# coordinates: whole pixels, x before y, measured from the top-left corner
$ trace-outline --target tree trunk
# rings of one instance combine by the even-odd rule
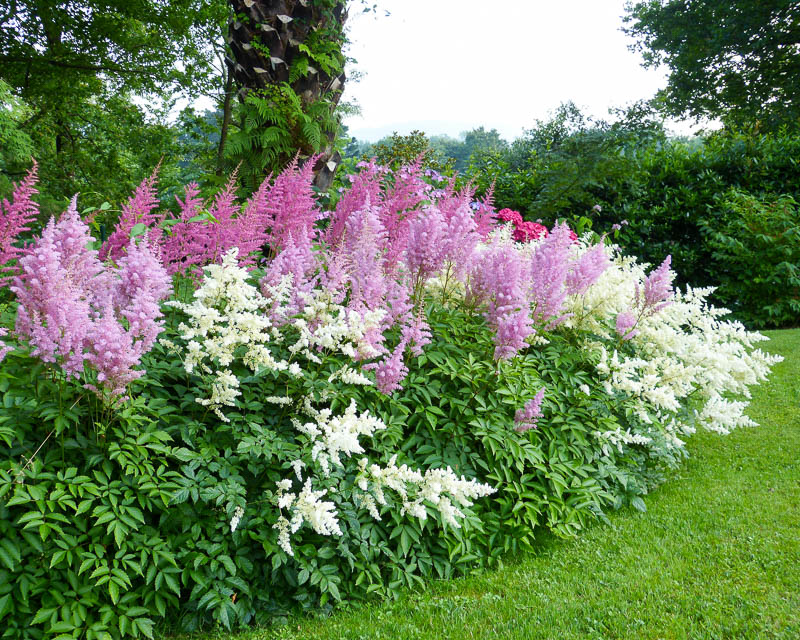
[[[224,89],[223,112],[223,116],[221,125],[220,136],[217,153],[217,166],[216,173],[219,177],[223,173],[224,155],[225,147],[231,120],[232,112],[233,86],[233,77],[229,69],[227,69]]]
[[[324,70],[321,65],[309,65],[308,72],[290,80],[290,70],[297,57],[309,57],[301,48],[310,44],[310,38],[321,35],[337,44],[339,59],[344,39],[343,25],[347,17],[346,0],[338,0],[332,7],[322,8],[320,0],[229,0],[234,16],[229,27],[229,44],[234,57],[226,60],[234,78],[240,87],[239,96],[242,100],[248,91],[266,88],[279,83],[288,83],[300,99],[304,109],[320,100],[326,100],[332,113],[340,100],[345,80],[342,64],[336,64],[334,70]],[[333,149],[336,132],[326,130],[319,158],[315,166],[315,185],[323,189],[329,187],[340,158]],[[292,158],[286,157],[285,164]]]

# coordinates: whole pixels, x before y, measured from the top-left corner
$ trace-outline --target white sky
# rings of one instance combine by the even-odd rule
[[[495,128],[510,141],[565,101],[572,100],[585,114],[600,118],[608,117],[608,108],[625,106],[642,98],[651,98],[665,83],[666,71],[640,67],[641,56],[627,49],[631,39],[620,31],[625,0],[378,0],[379,14],[358,14],[355,3],[348,20],[351,45],[348,54],[358,62],[353,68],[364,75],[358,83],[349,78],[343,99],[357,101],[363,114],[346,119],[351,135],[371,142],[396,130],[402,134],[419,127],[429,135],[446,134],[453,136],[476,127]],[[688,133],[691,125],[668,123],[675,132]]]

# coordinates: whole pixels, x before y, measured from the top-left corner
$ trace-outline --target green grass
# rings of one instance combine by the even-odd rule
[[[537,552],[479,577],[432,584],[425,592],[404,594],[395,602],[380,602],[336,613],[327,619],[296,618],[284,626],[255,630],[236,636],[237,640],[301,639],[445,638],[460,639],[485,638],[628,638],[632,639],[681,638],[800,638],[800,329],[768,332],[772,340],[764,347],[787,358],[774,369],[769,384],[756,389],[749,414],[762,426],[738,431],[726,437],[700,432],[689,442],[691,457],[670,481],[646,498],[647,514],[628,510],[612,515],[610,525],[596,525],[574,540],[545,539]]]

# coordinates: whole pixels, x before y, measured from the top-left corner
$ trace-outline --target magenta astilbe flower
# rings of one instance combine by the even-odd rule
[[[352,213],[346,224],[344,241],[339,250],[345,259],[350,285],[350,307],[359,311],[363,308],[374,310],[382,307],[388,288],[384,271],[384,250],[386,233],[381,222],[378,209],[367,204],[362,209]]]
[[[423,354],[423,347],[430,343],[432,335],[423,310],[421,307],[418,311],[409,317],[410,321],[403,326],[402,335],[402,340],[406,342],[412,354],[418,357]]]
[[[300,168],[298,155],[293,160],[275,180],[264,199],[263,210],[259,215],[269,229],[267,236],[270,245],[275,253],[285,246],[290,233],[296,240],[303,234],[309,235],[315,223],[323,217],[312,188],[313,168],[318,156],[312,156]]]
[[[630,340],[640,333],[635,327],[639,321],[632,311],[628,310],[618,314],[616,320],[616,332],[624,340]]]
[[[145,238],[138,243],[131,241],[124,257],[120,259],[118,272],[120,279],[115,291],[114,304],[128,323],[128,332],[141,343],[137,347],[143,353],[151,349],[163,325],[158,321],[162,316],[159,303],[168,296],[172,288],[172,281],[154,251]]]
[[[637,299],[640,301],[643,311],[649,315],[657,313],[672,303],[671,299],[674,295],[672,284],[675,274],[670,268],[672,256],[668,255],[661,265],[647,276],[641,291],[637,288]]]
[[[10,261],[18,260],[23,254],[23,249],[15,245],[20,241],[19,235],[30,230],[30,225],[39,213],[39,206],[32,198],[38,191],[35,186],[38,180],[37,172],[38,166],[34,160],[32,167],[20,183],[13,185],[11,200],[3,199],[0,203],[0,274],[4,274],[0,279],[0,286],[7,284],[20,269],[8,265]]]
[[[105,292],[109,285],[110,281],[105,275],[104,267],[98,256],[98,252],[87,248],[93,241],[88,225],[82,220],[77,209],[77,194],[72,199],[67,209],[60,217],[54,228],[53,241],[58,252],[61,268],[68,273],[71,283],[79,290],[88,290],[96,292]]]
[[[494,186],[493,184],[482,200],[474,203],[476,230],[482,240],[486,240],[489,234],[495,226],[497,214],[494,207],[494,200],[493,198]]]
[[[582,295],[589,287],[595,283],[611,264],[610,260],[606,252],[604,243],[600,242],[582,253],[572,264],[566,278],[567,291],[571,295]]]
[[[472,211],[468,204],[464,203],[452,212],[446,221],[445,248],[446,259],[454,265],[456,278],[463,280],[469,271],[476,247],[481,238],[477,228],[477,224]]]
[[[115,228],[101,248],[99,254],[101,260],[110,259],[116,261],[121,257],[131,238],[131,231],[136,224],[144,224],[147,228],[154,229],[151,233],[157,233],[155,229],[164,217],[157,215],[152,211],[159,205],[156,188],[157,175],[160,168],[160,162],[148,178],[142,181],[126,204],[123,205],[120,217]]]
[[[379,165],[374,160],[359,163],[360,171],[356,174],[348,176],[352,185],[343,194],[330,218],[330,222],[323,237],[329,246],[336,247],[343,239],[347,221],[352,213],[361,209],[369,203],[379,203],[381,199],[382,181],[387,169]]]
[[[388,270],[392,270],[400,260],[406,250],[411,222],[421,213],[421,206],[428,198],[432,187],[424,181],[422,166],[424,156],[420,155],[414,162],[399,169],[393,174],[393,182],[386,186],[383,197],[380,203],[380,214],[388,239],[385,258]]]
[[[516,226],[513,236],[514,240],[521,242],[529,242],[532,240],[537,240],[541,238],[546,237],[549,233],[545,226],[536,222],[524,221],[520,221]]]
[[[180,208],[179,221],[171,226],[169,234],[164,237],[162,248],[162,258],[168,273],[185,273],[192,267],[201,264],[206,253],[207,237],[207,221],[191,221],[201,212],[203,205],[203,200],[199,196],[199,186],[193,181],[184,187],[184,201],[175,196]]]
[[[523,221],[521,214],[518,211],[512,210],[508,208],[504,208],[497,212],[497,219],[504,222],[510,222],[516,227],[522,223]]]
[[[542,415],[541,406],[546,388],[542,388],[534,397],[526,402],[524,409],[520,409],[516,411],[514,419],[516,431],[522,433],[535,428],[538,420]]]
[[[280,326],[302,310],[306,304],[305,299],[314,287],[315,279],[311,277],[316,267],[316,263],[308,236],[303,233],[296,243],[290,232],[287,239],[285,247],[269,264],[265,275],[260,284],[263,295],[270,297],[267,287],[277,287],[285,276],[291,276],[292,284],[291,295],[285,306],[279,309],[275,304],[269,314],[274,324]]]
[[[552,231],[537,247],[531,258],[529,266],[530,298],[535,305],[533,318],[537,325],[545,325],[546,329],[554,327],[566,318],[561,312],[567,296],[566,281],[570,266],[570,230],[566,224],[555,225]]]
[[[128,384],[142,376],[144,372],[133,368],[138,365],[141,356],[146,349],[144,340],[134,343],[134,334],[124,329],[116,318],[112,309],[109,305],[102,313],[101,317],[91,325],[87,335],[87,344],[89,348],[86,359],[96,373],[96,378],[101,387],[89,383],[85,387],[100,395],[106,393],[112,398],[122,399],[125,395]]]
[[[16,295],[18,302],[16,328],[17,335],[28,340],[33,349],[31,354],[46,362],[53,363],[60,362],[67,375],[78,377],[83,371],[84,343],[92,322],[91,308],[84,291],[72,280],[75,275],[80,280],[82,274],[72,273],[63,265],[57,243],[57,232],[55,220],[51,219],[42,234],[27,254],[20,261],[21,273],[14,278],[11,289]]]

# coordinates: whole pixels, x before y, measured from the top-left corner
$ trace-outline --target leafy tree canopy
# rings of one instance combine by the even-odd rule
[[[695,117],[717,117],[729,124],[758,126],[765,129],[773,129],[783,125],[798,126],[800,122],[800,3],[794,0],[640,0],[627,3],[624,31],[638,40],[632,48],[643,53],[646,66],[667,65],[671,72],[667,87],[659,97],[665,110],[672,115]]]

